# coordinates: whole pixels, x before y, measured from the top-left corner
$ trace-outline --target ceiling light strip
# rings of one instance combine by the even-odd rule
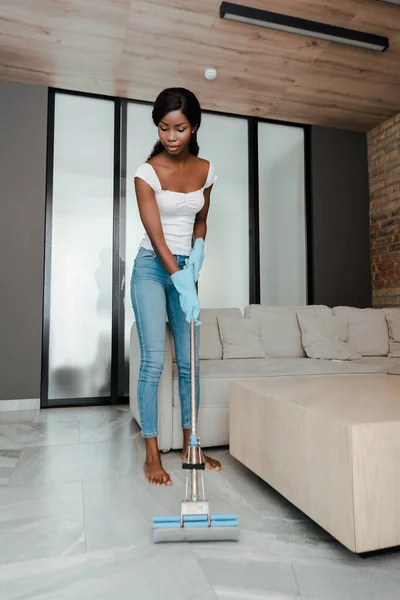
[[[220,8],[220,17],[226,19],[269,28],[273,29],[340,43],[383,52],[389,48],[389,39],[386,37],[330,25],[262,10],[249,7],[228,2],[222,2]]]

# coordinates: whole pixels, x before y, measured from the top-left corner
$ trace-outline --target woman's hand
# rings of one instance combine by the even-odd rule
[[[197,282],[203,262],[205,257],[204,250],[204,238],[197,238],[191,252],[188,260],[187,265],[192,271],[194,282]]]
[[[170,276],[172,281],[179,294],[180,305],[186,317],[186,321],[190,323],[193,316],[196,326],[202,325],[198,319],[200,312],[200,308],[198,296],[195,287],[191,270],[188,266]]]

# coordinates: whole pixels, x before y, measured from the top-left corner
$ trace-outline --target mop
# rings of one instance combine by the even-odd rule
[[[182,464],[182,468],[186,470],[186,487],[185,498],[182,503],[180,516],[158,516],[153,518],[153,543],[168,542],[227,541],[238,541],[239,537],[238,517],[234,514],[211,514],[204,490],[203,472],[205,468],[205,461],[197,433],[196,382],[196,338],[194,319],[192,318],[190,327],[191,399],[191,434],[190,438],[188,460]]]

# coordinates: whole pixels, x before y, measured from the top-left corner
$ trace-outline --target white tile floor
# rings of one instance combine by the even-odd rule
[[[226,448],[209,451],[225,465],[221,473],[206,472],[206,490],[214,512],[237,512],[242,533],[240,543],[153,545],[151,539],[152,515],[179,513],[184,481],[178,452],[164,455],[164,465],[172,474],[174,485],[170,488],[155,488],[147,484],[143,475],[144,443],[127,407],[100,407],[34,411],[0,412],[0,600],[126,600],[253,600],[257,599],[354,600],[400,600],[400,552],[387,552],[362,558],[349,552],[262,481],[232,458]]]

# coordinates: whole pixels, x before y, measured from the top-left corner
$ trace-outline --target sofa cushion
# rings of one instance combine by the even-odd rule
[[[389,357],[394,358],[400,358],[400,310],[398,313],[394,313],[388,312],[385,314],[388,325],[389,339]]]
[[[245,308],[245,317],[260,320],[262,325],[261,335],[264,348],[268,357],[285,358],[294,357],[301,358],[307,357],[302,344],[301,333],[297,317],[297,311],[303,310],[310,314],[324,314],[331,315],[332,311],[329,307],[321,305],[278,307],[259,305],[250,305]]]
[[[212,407],[229,406],[229,389],[232,381],[250,378],[333,375],[346,375],[376,373],[386,374],[377,364],[359,364],[355,361],[328,361],[305,358],[288,358],[283,360],[275,358],[266,358],[262,359],[209,360],[200,360],[200,413],[206,407]],[[173,372],[173,406],[180,406],[178,372],[175,362],[172,366]]]
[[[387,356],[389,349],[388,327],[386,322],[385,313],[382,309],[376,309],[368,308],[362,309],[351,307],[341,306],[333,307],[333,314],[348,321],[348,343],[363,356]]]
[[[367,364],[360,364],[356,361],[334,361],[303,358],[289,358],[284,360],[276,358],[261,358],[255,359],[215,360],[200,360],[200,405],[216,404],[220,405],[218,398],[210,400],[204,392],[205,381],[222,379],[226,381],[228,388],[231,381],[250,378],[331,375],[335,374],[344,375],[370,373],[386,373],[385,368],[378,363]],[[178,372],[176,362],[172,365],[173,387],[174,391],[173,405],[179,404]]]
[[[238,359],[265,358],[265,352],[261,340],[261,325],[260,321],[251,319],[239,319],[219,316],[217,319],[223,348],[223,359]]]
[[[199,347],[199,359],[222,359],[223,352],[218,327],[214,324],[202,323],[199,334],[200,338]]]
[[[303,346],[309,358],[317,359],[340,360],[352,360],[361,358],[361,354],[352,349],[350,345],[340,340],[340,335],[344,323],[338,317],[333,315],[324,315],[322,316],[310,315],[305,311],[298,311],[297,315],[301,331],[302,341]]]
[[[234,319],[243,319],[242,313],[239,308],[220,308],[218,309],[201,309],[200,314],[200,320],[202,324],[200,328],[199,358],[211,360],[214,359],[222,359],[223,355],[222,343],[221,342],[217,320],[218,316]]]
[[[363,357],[353,362],[364,366],[375,367],[381,368],[380,369],[387,374],[400,375],[400,358],[392,358],[388,356],[381,356],[377,357]]]
[[[242,313],[239,308],[222,308],[218,309],[201,309],[200,316],[201,325],[199,333],[200,338],[199,347],[199,359],[214,360],[222,359],[223,354],[217,319],[218,316],[239,319],[243,319]],[[175,360],[175,350],[173,353],[173,360]]]

